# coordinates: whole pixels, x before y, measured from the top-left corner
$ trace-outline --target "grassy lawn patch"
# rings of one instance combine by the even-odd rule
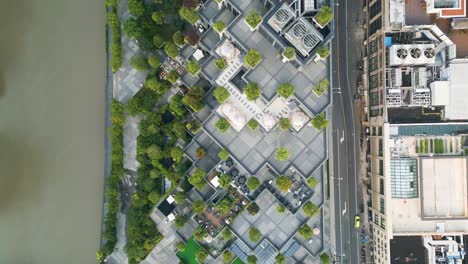
[[[195,254],[198,250],[200,247],[196,241],[192,238],[191,238],[187,241],[186,245],[185,250],[177,253],[177,255],[181,261],[182,263],[189,264],[196,264],[200,263],[196,260]]]
[[[241,259],[237,257],[233,262],[232,264],[244,264],[244,263]]]

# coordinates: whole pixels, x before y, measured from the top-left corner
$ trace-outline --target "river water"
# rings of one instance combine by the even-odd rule
[[[106,69],[105,44],[105,17],[104,0],[15,0],[11,1],[0,1],[0,264],[71,263],[84,264],[95,263],[95,253],[99,246],[102,201],[103,197],[105,82]]]

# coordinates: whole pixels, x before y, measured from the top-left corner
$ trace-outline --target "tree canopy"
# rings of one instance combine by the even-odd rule
[[[151,77],[147,79],[144,86],[154,91],[158,94],[160,95],[164,94],[168,91],[170,87],[165,83],[161,82],[155,77]]]
[[[231,263],[230,262],[234,256],[234,254],[230,251],[226,249],[223,254],[223,261],[227,263]]]
[[[162,11],[156,11],[152,13],[152,18],[155,23],[159,25],[163,24],[165,19],[165,13]]]
[[[196,188],[200,190],[201,189],[206,185],[206,182],[204,178],[206,174],[206,172],[201,169],[197,168],[193,174],[188,178],[188,181]]]
[[[226,28],[226,26],[224,22],[220,20],[220,21],[215,22],[213,25],[213,29],[220,33]]]
[[[326,253],[322,253],[320,256],[320,261],[321,259],[322,264],[329,264],[331,263],[331,259],[330,256],[329,257]]]
[[[184,152],[183,149],[178,146],[176,146],[171,149],[171,154],[170,152],[172,159],[176,162],[180,162],[182,161]]]
[[[303,224],[298,230],[299,234],[305,239],[310,239],[312,237],[313,233],[312,228],[306,224]]]
[[[247,263],[250,264],[256,264],[257,262],[257,257],[254,255],[249,255],[247,258]]]
[[[276,264],[285,264],[286,262],[286,258],[283,254],[279,253],[278,253],[275,258],[276,262]]]
[[[221,234],[222,239],[226,241],[228,241],[232,239],[233,235],[232,231],[227,227],[225,227]]]
[[[323,59],[324,59],[329,56],[329,51],[328,47],[324,46],[319,46],[321,47],[317,48],[316,53]]]
[[[307,201],[303,206],[303,210],[306,215],[310,217],[314,215],[318,210],[318,207],[316,205],[309,201]]]
[[[229,152],[225,149],[222,149],[218,154],[219,158],[223,160],[227,160],[229,156]]]
[[[178,73],[174,70],[172,70],[168,72],[165,77],[166,80],[173,84],[177,82],[179,78],[179,77]]]
[[[280,147],[276,149],[275,155],[275,159],[279,161],[286,161],[290,159],[291,157],[290,153],[288,149],[284,147]]]
[[[260,88],[257,83],[249,83],[243,87],[243,90],[248,100],[253,101],[254,101],[260,96],[261,92]]]
[[[251,190],[253,191],[257,189],[260,185],[260,183],[259,179],[253,176],[252,176],[250,177],[249,177],[246,183],[247,187]]]
[[[169,57],[173,58],[177,57],[180,53],[180,52],[176,45],[172,42],[166,42],[164,46],[164,50],[165,52]]]
[[[293,95],[295,90],[294,86],[290,83],[283,83],[278,87],[277,91],[278,95],[286,99]]]
[[[259,124],[257,120],[256,122],[256,120],[252,118],[247,124],[247,125],[250,129],[254,131],[258,128]]]
[[[257,203],[253,202],[252,202],[248,205],[247,210],[248,211],[251,216],[252,214],[252,216],[257,214],[260,210],[260,208]]]
[[[332,11],[330,7],[323,4],[320,10],[314,18],[317,23],[320,24],[321,27],[323,27],[326,25],[332,20],[333,16]]]
[[[249,230],[249,237],[252,242],[257,242],[261,239],[262,235],[261,231],[258,229],[254,227],[251,227]]]
[[[292,182],[291,181],[288,177],[284,176],[278,176],[275,181],[276,184],[280,190],[284,192],[288,192],[292,186]]]
[[[150,55],[148,58],[148,63],[151,67],[156,68],[158,68],[160,65],[160,61],[159,57],[154,55]]]
[[[196,76],[201,69],[201,68],[197,62],[193,60],[190,60],[187,64],[187,70],[192,76]]]
[[[278,127],[282,130],[289,130],[292,126],[290,121],[289,118],[285,117],[283,117],[279,119],[278,123]]]
[[[140,56],[136,55],[138,56],[133,56],[130,61],[130,65],[136,70],[138,71],[142,71],[149,70],[149,66],[146,58],[142,56]]]
[[[184,40],[184,35],[179,31],[178,31],[173,34],[173,40],[174,44],[177,44],[175,45],[180,46],[184,44],[185,43]]]
[[[226,214],[230,210],[233,205],[233,201],[228,197],[224,197],[216,206],[218,210],[221,214]]]
[[[143,15],[145,11],[145,7],[144,6],[143,1],[139,0],[128,0],[128,9],[131,15],[138,17]]]
[[[177,95],[172,96],[170,100],[169,107],[169,108],[173,114],[175,114],[181,117],[184,116],[187,111],[185,104],[182,102],[183,96],[179,94],[175,94]]]
[[[175,222],[174,223],[177,228],[181,228],[184,227],[184,226],[188,219],[187,218],[185,215],[177,215],[175,219]]]
[[[231,179],[229,175],[227,174],[221,174],[219,177],[219,182],[222,188],[228,188],[231,183]]]
[[[190,107],[193,111],[197,112],[201,110],[205,105],[203,101],[203,97],[204,93],[203,89],[197,86],[192,86],[194,87],[189,88],[187,94],[184,95],[183,101],[186,105]]]
[[[249,67],[254,68],[262,61],[262,57],[261,55],[258,51],[254,49],[251,49],[245,54],[244,59],[244,63],[248,65]]]
[[[192,46],[198,45],[197,44],[200,38],[196,31],[194,30],[189,30],[185,33],[184,38],[184,42]]]
[[[199,226],[194,230],[193,235],[195,239],[196,240],[200,242],[201,242],[208,233],[207,232],[203,227]]]
[[[198,21],[200,17],[199,16],[196,10],[192,8],[188,8],[184,6],[180,8],[179,13],[180,17],[186,20],[193,25],[194,24]]]
[[[186,200],[187,197],[184,191],[179,191],[174,195],[174,199],[177,204],[183,204]]]
[[[286,207],[282,204],[278,204],[276,209],[278,213],[284,213],[286,211]]]
[[[322,79],[315,85],[313,89],[314,93],[318,96],[320,96],[325,92],[328,90],[330,83],[328,80],[329,79]]]
[[[204,263],[207,257],[208,257],[208,252],[207,254],[206,250],[201,247],[199,250],[198,248],[198,250],[195,255],[196,255],[196,258],[199,262]]]
[[[216,121],[215,126],[221,133],[225,133],[231,126],[229,122],[228,122],[226,118],[223,117]]]
[[[186,246],[186,242],[185,244],[183,241],[179,241],[176,243],[176,247],[178,251],[184,251]]]
[[[207,205],[203,202],[204,201],[200,199],[196,201],[192,204],[192,208],[195,213],[201,213],[205,210],[206,206]]]
[[[225,67],[226,69],[227,63],[226,59],[222,58],[218,58],[220,59],[216,59],[215,63],[217,67],[221,70],[223,70]]]
[[[323,112],[319,114],[312,118],[311,122],[312,126],[318,130],[320,130],[328,126],[329,124],[329,120],[325,119],[325,113]]]
[[[262,18],[261,15],[254,11],[252,11],[246,16],[245,20],[249,26],[253,29],[254,29],[262,22]]]
[[[318,180],[317,179],[313,177],[309,177],[307,180],[308,185],[313,188],[317,186],[318,182]]]
[[[296,55],[295,49],[291,47],[286,47],[283,51],[283,55],[286,59],[291,60],[295,59]]]
[[[218,102],[223,103],[230,97],[230,94],[226,88],[221,86],[217,86],[219,87],[216,87],[213,93],[214,97],[216,98]]]

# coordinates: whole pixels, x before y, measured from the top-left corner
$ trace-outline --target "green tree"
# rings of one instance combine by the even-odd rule
[[[168,81],[173,84],[177,82],[179,78],[179,77],[178,73],[175,70],[171,70],[170,72],[166,74],[165,79]]]
[[[225,174],[221,174],[219,178],[219,182],[222,188],[228,188],[230,186],[231,182],[231,177],[230,179],[229,175]]]
[[[155,47],[159,49],[160,48],[166,43],[166,42],[165,38],[160,34],[158,33],[154,35],[152,40]]]
[[[112,27],[120,27],[120,21],[118,16],[117,13],[113,12],[108,12],[106,15],[106,20],[108,25]]]
[[[288,192],[292,186],[292,182],[291,181],[288,177],[284,176],[278,176],[275,181],[276,184],[280,190],[284,192]]]
[[[249,237],[252,242],[257,242],[261,239],[262,235],[262,234],[259,229],[255,228],[256,227],[251,227],[249,230]]]
[[[187,197],[185,193],[186,192],[180,191],[178,192],[174,195],[175,202],[178,204],[183,204],[186,200]]]
[[[305,239],[310,239],[312,236],[313,232],[311,227],[306,224],[303,224],[298,230],[299,234]]]
[[[322,253],[320,256],[321,263],[324,264],[329,264],[331,263],[331,259],[326,253]]]
[[[154,91],[158,94],[160,95],[164,94],[168,91],[170,87],[165,83],[160,82],[156,77],[151,77],[147,79],[144,86]]]
[[[180,8],[179,13],[180,17],[186,20],[193,25],[194,24],[198,21],[200,17],[199,17],[196,10],[188,8],[184,6]]]
[[[328,90],[330,83],[328,80],[329,79],[322,79],[315,85],[313,89],[314,93],[318,96],[320,96],[325,92]]]
[[[278,204],[277,208],[276,209],[278,213],[284,213],[286,211],[286,207],[282,204]]]
[[[290,47],[286,47],[283,51],[282,55],[287,59],[290,60],[294,60],[296,57],[296,53],[294,48]]]
[[[193,60],[190,60],[187,64],[187,70],[192,76],[196,76],[200,70],[201,68],[197,62]]]
[[[290,83],[283,83],[278,87],[277,92],[277,94],[282,97],[286,99],[293,95],[295,90],[294,86]]]
[[[151,67],[156,68],[158,68],[159,67],[161,62],[160,61],[159,57],[154,55],[150,55],[148,58],[148,63]]]
[[[220,20],[213,24],[213,29],[220,33],[226,28],[226,26],[224,22]]]
[[[178,46],[180,46],[184,44],[184,35],[179,31],[178,31],[173,34],[173,42]]]
[[[230,210],[233,205],[233,201],[227,197],[226,197],[220,201],[216,206],[218,210],[221,214],[226,214]]]
[[[166,42],[164,46],[164,50],[167,55],[172,58],[173,58],[177,57],[180,53],[179,49],[177,47],[174,43],[170,42]]]
[[[253,191],[257,189],[260,185],[260,183],[259,179],[253,176],[252,176],[247,180],[246,184],[249,189]]]
[[[105,6],[108,7],[117,7],[119,3],[119,0],[105,0]]]
[[[289,118],[288,118],[283,117],[279,119],[278,124],[279,128],[282,130],[289,130],[292,126],[290,121]]]
[[[216,87],[213,93],[214,97],[216,98],[218,102],[223,103],[230,97],[230,94],[227,89],[221,86],[217,86],[219,87]]]
[[[183,98],[183,96],[179,94],[175,94],[177,95],[172,96],[170,100],[169,107],[169,108],[173,114],[175,114],[181,117],[185,115],[187,111],[185,105],[182,100]]]
[[[283,254],[279,253],[278,253],[275,258],[276,262],[276,264],[285,264],[286,262],[286,258]]]
[[[223,117],[216,121],[215,126],[221,133],[225,133],[231,126],[229,122],[228,122],[226,118]]]
[[[183,241],[179,241],[176,243],[176,247],[178,251],[184,251],[186,247],[186,243],[183,242]]]
[[[318,180],[317,179],[313,177],[309,177],[307,180],[308,185],[313,188],[317,186],[318,182]]]
[[[275,155],[275,159],[279,161],[286,161],[290,159],[291,157],[290,153],[288,149],[284,147],[280,147],[276,149]]]
[[[249,67],[254,68],[262,61],[262,58],[260,54],[257,50],[253,49],[250,49],[246,54],[244,57],[244,63],[248,65]]]
[[[196,253],[196,258],[199,262],[204,263],[207,257],[208,257],[208,253],[202,248],[200,248]]]
[[[223,254],[223,258],[224,262],[229,263],[230,263],[231,259],[232,261],[233,256],[234,256],[232,252],[226,249]]]
[[[223,160],[227,160],[229,156],[229,152],[225,149],[222,149],[218,154],[219,158]]]
[[[206,155],[206,150],[202,147],[200,147],[196,149],[195,153],[197,158],[200,159],[204,158]]]
[[[156,191],[152,191],[148,196],[148,200],[153,204],[157,204],[160,200],[161,199],[161,195]]]
[[[330,7],[325,5],[322,5],[321,9],[314,18],[317,23],[322,27],[323,27],[329,23],[332,20],[333,16],[332,11]]]
[[[149,70],[149,66],[145,57],[141,56],[133,56],[130,61],[130,65],[135,69],[138,71],[142,71]]]
[[[245,20],[249,26],[253,29],[254,29],[262,22],[262,18],[261,15],[254,11],[252,11],[246,16]]]
[[[316,52],[321,58],[325,59],[329,55],[329,51],[328,47],[324,46],[319,46],[321,47],[317,48]]]
[[[152,13],[152,19],[155,23],[160,25],[164,23],[165,19],[165,13],[162,11],[156,11]]]
[[[128,18],[124,23],[123,28],[125,32],[129,38],[136,38],[140,37],[142,33],[141,30],[141,29],[137,21],[133,18]]]
[[[314,215],[318,210],[318,207],[316,205],[309,201],[307,201],[303,206],[303,210],[306,215],[310,217]]]
[[[198,168],[197,168],[193,174],[188,178],[188,181],[196,188],[200,190],[201,189],[206,185],[206,182],[204,178],[206,174],[206,172]]]
[[[176,146],[171,149],[171,156],[174,161],[174,162],[179,163],[182,161],[184,152],[183,149],[178,146]]]
[[[202,241],[207,234],[207,231],[203,228],[200,226],[199,226],[194,230],[193,235],[195,239],[196,240],[200,242]]]
[[[182,228],[186,225],[185,224],[187,221],[188,220],[186,216],[182,215],[177,215],[175,219],[175,226],[178,228]]]
[[[128,9],[131,15],[135,16],[136,17],[142,16],[144,14],[145,8],[143,2],[140,0],[128,0]]]
[[[247,208],[247,210],[249,213],[249,214],[253,216],[257,214],[260,210],[260,208],[257,203],[253,202],[251,202]]]
[[[204,201],[200,199],[196,201],[192,204],[192,208],[194,212],[198,214],[203,212],[205,210],[206,206],[207,205],[203,202]]]
[[[258,128],[259,124],[257,120],[256,122],[256,120],[252,118],[247,124],[247,125],[250,129],[254,131]]]
[[[194,87],[189,88],[187,94],[184,96],[183,101],[186,105],[190,107],[193,111],[197,112],[201,110],[205,105],[203,101],[203,97],[204,93],[203,89],[197,86],[192,86]]]
[[[227,67],[227,63],[226,59],[222,58],[218,58],[220,59],[216,59],[215,62],[216,66],[221,70],[222,70]]]
[[[232,239],[233,235],[232,231],[227,227],[225,227],[221,234],[222,239],[226,241],[228,241]]]
[[[320,130],[328,126],[329,124],[329,120],[325,119],[325,113],[323,112],[320,114],[319,114],[312,118],[311,123],[312,126],[318,130]]]
[[[261,92],[261,91],[257,83],[249,83],[243,87],[243,90],[248,100],[253,101],[254,101],[260,96]]]
[[[126,112],[132,116],[134,116],[143,113],[147,113],[151,112],[153,108],[159,99],[159,95],[149,89],[145,88],[143,88],[131,99],[127,102],[126,107]]]
[[[247,263],[250,264],[256,264],[257,262],[257,257],[254,255],[249,255],[247,258]]]

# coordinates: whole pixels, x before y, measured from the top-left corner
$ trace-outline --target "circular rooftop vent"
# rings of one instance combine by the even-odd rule
[[[317,40],[316,36],[312,34],[306,34],[303,39],[303,43],[306,47],[311,48],[315,47],[318,41]]]
[[[276,12],[275,16],[275,20],[276,18],[277,22],[282,24],[288,21],[291,16],[290,12],[288,10],[284,9],[280,9]]]
[[[397,57],[401,59],[405,59],[407,57],[408,53],[408,51],[406,49],[402,48],[401,48],[397,50],[396,53]]]
[[[426,58],[433,58],[435,54],[435,52],[433,48],[427,48],[424,50],[424,54]]]
[[[420,57],[421,55],[421,50],[418,48],[412,48],[410,51],[411,58],[412,57],[416,59]]]
[[[293,29],[293,33],[295,37],[300,38],[301,38],[305,35],[306,31],[306,26],[301,22],[300,22],[295,25],[294,25]]]

